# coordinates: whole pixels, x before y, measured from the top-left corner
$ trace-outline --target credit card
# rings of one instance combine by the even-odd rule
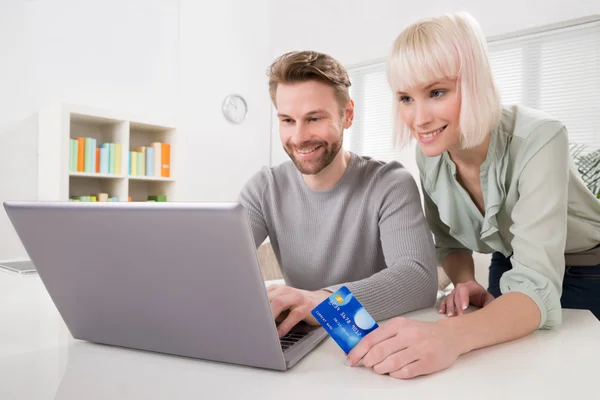
[[[343,286],[337,291],[333,293],[326,299],[312,310],[311,313],[347,355],[354,346],[355,347],[362,338],[379,326],[376,322],[353,295],[347,287]]]

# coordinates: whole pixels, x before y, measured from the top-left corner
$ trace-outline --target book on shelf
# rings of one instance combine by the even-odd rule
[[[99,144],[97,139],[86,137],[70,138],[69,172],[94,173],[110,174],[121,175],[121,160],[122,144],[107,142]]]
[[[121,144],[111,144],[115,147],[114,151],[115,155],[115,173],[119,175],[123,174],[122,173],[121,167],[122,159],[122,148]]]
[[[95,193],[97,194],[78,196],[71,196],[68,201],[77,202],[105,202],[120,201],[118,196],[109,196],[108,193]]]
[[[100,173],[104,174],[108,174],[109,172],[109,147],[108,143],[105,143],[101,145],[100,152]]]
[[[68,201],[75,202],[117,202],[121,199],[117,196],[111,196],[107,193],[97,193],[95,194],[78,196],[71,196]],[[151,195],[147,197],[147,202],[167,202],[167,195]],[[128,196],[127,200],[130,202],[132,201],[132,197]]]
[[[97,139],[88,137],[70,138],[69,172],[98,173],[112,175],[123,175],[122,156],[122,144],[109,142],[98,143]],[[162,177],[171,177],[171,147],[169,143],[154,142],[144,146],[140,146],[130,151],[125,165],[128,175],[135,176]]]
[[[170,166],[170,157],[171,149],[170,144],[166,143],[154,142],[146,146],[140,146],[134,149],[129,152],[129,175],[134,176],[161,177],[171,177]]]
[[[148,196],[148,200],[146,201],[153,202],[166,202],[167,200],[167,196],[165,195],[151,195],[153,196]]]
[[[95,169],[95,156],[96,152],[95,151],[96,139],[87,137],[84,140],[84,172],[89,173],[93,173]]]
[[[162,143],[161,146],[161,176],[165,177],[169,177],[170,175],[170,144],[166,143]]]
[[[146,150],[146,172],[147,176],[155,176],[154,168],[155,158],[155,149],[153,146],[149,146]]]

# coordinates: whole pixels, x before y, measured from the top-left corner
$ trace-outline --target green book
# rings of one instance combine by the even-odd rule
[[[76,139],[71,138],[70,141],[70,152],[69,167],[69,171],[72,172],[76,172],[77,170],[77,163],[78,147],[78,143]]]
[[[166,202],[167,200],[167,196],[165,195],[159,195],[155,196],[148,196],[148,201],[162,202]]]
[[[84,143],[84,172],[89,173],[95,172],[94,171],[94,164],[92,164],[93,160],[92,152],[95,156],[95,150],[93,149],[93,145],[92,138],[86,137],[85,136]]]
[[[116,144],[114,143],[109,143],[109,174],[115,174],[116,172]]]

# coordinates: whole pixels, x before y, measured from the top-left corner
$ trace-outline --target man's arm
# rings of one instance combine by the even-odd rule
[[[263,198],[267,184],[267,180],[266,171],[263,169],[255,174],[246,184],[241,191],[239,196],[239,200],[246,210],[248,218],[252,231],[256,247],[258,248],[268,236],[268,231],[264,211],[264,205]]]
[[[409,172],[403,168],[397,167],[384,172],[379,178],[377,193],[382,196],[379,212],[379,230],[381,244],[387,268],[365,279],[345,284],[376,320],[385,319],[418,309],[433,306],[435,302],[437,290],[437,273],[432,236],[424,217],[417,186]],[[326,289],[334,291],[342,285],[336,285]]]

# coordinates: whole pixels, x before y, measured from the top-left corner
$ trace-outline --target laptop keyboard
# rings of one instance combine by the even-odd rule
[[[308,335],[308,332],[289,332],[289,333],[284,336],[285,337],[280,338],[280,342],[282,349],[284,352],[294,345],[301,341],[303,339]]]

